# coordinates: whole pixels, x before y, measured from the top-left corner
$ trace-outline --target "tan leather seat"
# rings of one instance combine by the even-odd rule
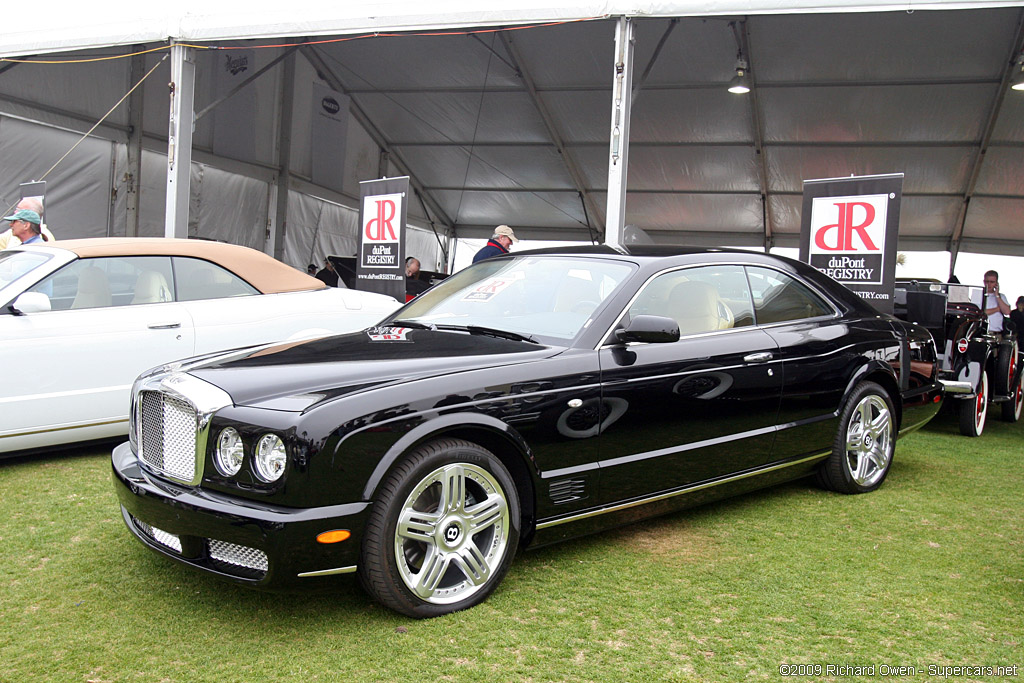
[[[172,301],[170,289],[163,274],[154,270],[148,270],[141,273],[138,277],[135,285],[134,294],[131,304],[144,304]]]
[[[112,302],[109,285],[106,274],[99,268],[91,266],[83,269],[79,275],[77,292],[70,308],[75,309],[101,307],[110,307]]]
[[[667,303],[667,315],[676,320],[682,335],[699,333],[731,328],[733,320],[731,310],[721,301],[717,289],[709,283],[698,281],[684,281],[675,285],[670,292]]]

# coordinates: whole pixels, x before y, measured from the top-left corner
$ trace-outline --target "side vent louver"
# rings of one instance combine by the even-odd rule
[[[584,479],[563,479],[551,483],[549,489],[549,494],[551,499],[554,504],[564,504],[586,498],[585,483]]]

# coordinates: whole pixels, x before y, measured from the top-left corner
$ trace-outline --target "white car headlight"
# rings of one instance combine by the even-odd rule
[[[284,442],[275,434],[266,434],[260,438],[257,445],[255,457],[256,470],[260,478],[267,482],[273,482],[280,478],[284,471],[287,457]]]
[[[233,427],[227,427],[221,431],[218,437],[215,461],[218,470],[225,476],[233,476],[240,470],[244,455],[244,447],[239,433]]]

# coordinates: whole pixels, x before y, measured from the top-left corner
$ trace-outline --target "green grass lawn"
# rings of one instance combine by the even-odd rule
[[[493,597],[478,608],[428,621],[411,621],[374,604],[348,576],[332,594],[266,595],[217,581],[157,556],[133,539],[123,525],[110,482],[108,453],[97,449],[0,461],[0,681],[14,681],[589,681],[779,680],[781,664],[873,666],[879,679],[885,666],[917,666],[921,672],[893,680],[936,680],[928,666],[1015,666],[1024,677],[1024,503],[1024,426],[990,421],[980,440],[958,436],[951,415],[941,414],[927,429],[899,442],[890,477],[879,491],[858,497],[821,492],[806,480],[521,555]],[[851,676],[829,676],[822,674],[796,680],[852,680]],[[999,677],[968,675],[947,680],[995,680]]]

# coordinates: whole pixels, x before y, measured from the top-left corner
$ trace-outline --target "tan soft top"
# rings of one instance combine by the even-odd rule
[[[211,261],[229,270],[265,294],[322,289],[328,287],[322,281],[282,263],[263,253],[247,247],[203,240],[160,238],[94,238],[56,241],[45,245],[70,251],[82,258],[91,258],[109,256],[185,256]]]

